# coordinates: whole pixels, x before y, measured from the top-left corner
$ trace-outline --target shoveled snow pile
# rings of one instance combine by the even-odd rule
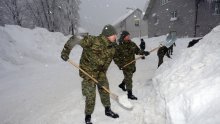
[[[186,48],[181,50],[180,54],[173,60],[169,62],[165,62],[156,72],[156,76],[153,78],[154,86],[157,91],[158,99],[161,99],[161,103],[165,108],[162,114],[167,118],[167,123],[178,124],[219,124],[220,122],[219,116],[220,116],[220,78],[220,33],[220,25],[212,30],[212,32],[207,35],[197,44],[191,48]]]
[[[41,28],[36,28],[33,30],[25,28],[22,28],[18,26],[8,25],[4,26],[6,27],[0,27],[0,42],[1,44],[0,49],[0,62],[1,60],[0,69],[1,71],[13,69],[14,66],[18,65],[23,66],[21,65],[26,66],[37,62],[38,63],[44,64],[46,66],[51,63],[53,63],[57,61],[60,55],[61,49],[62,51],[62,46],[64,43],[68,38],[69,37],[65,37],[62,33],[55,32],[57,33],[51,33],[45,29]]]

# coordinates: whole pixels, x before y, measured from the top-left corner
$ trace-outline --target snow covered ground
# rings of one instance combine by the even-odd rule
[[[84,99],[81,94],[81,79],[78,75],[78,69],[60,59],[60,53],[69,36],[66,37],[60,33],[51,33],[44,29],[38,28],[32,30],[10,25],[4,27],[0,27],[0,118],[0,124],[84,124]],[[144,60],[137,60],[137,70],[133,77],[134,87],[134,94],[138,97],[138,101],[131,101],[135,108],[131,111],[121,108],[115,101],[111,100],[112,106],[112,110],[118,113],[120,117],[119,119],[113,119],[104,115],[104,109],[101,104],[98,93],[97,94],[96,105],[95,110],[92,116],[92,121],[96,124],[197,124],[220,124],[219,114],[220,115],[219,99],[220,93],[220,67],[219,69],[220,52],[219,48],[220,44],[220,27],[216,27],[211,33],[206,36],[197,44],[191,48],[186,48],[188,43],[193,38],[182,38],[177,40],[172,59],[164,58],[164,63],[157,69],[158,58],[155,51]],[[127,94],[118,88],[118,84],[122,81],[123,77],[122,73],[113,62],[107,73],[110,84],[110,90],[117,95],[124,95]],[[158,37],[149,39],[145,38],[146,45],[146,49],[150,50],[158,46],[160,42],[164,40],[165,36]],[[71,52],[70,58],[78,64],[82,50],[80,46],[76,45]],[[135,37],[134,41],[139,45],[139,39]]]

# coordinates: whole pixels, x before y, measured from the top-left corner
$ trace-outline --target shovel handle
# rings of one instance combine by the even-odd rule
[[[162,45],[159,46],[149,51],[150,53],[155,51],[159,49]]]
[[[129,65],[141,58],[145,56],[143,55],[142,55],[138,57],[125,65],[122,67],[124,68]],[[155,51],[161,47],[161,45],[149,51],[150,53]]]
[[[102,88],[107,92],[110,94],[112,94],[107,88],[99,84],[97,80],[85,71],[82,69],[75,63],[69,59],[68,62],[77,68],[81,71],[86,75],[92,79],[98,86]]]
[[[77,68],[81,71],[86,75],[92,79],[99,87],[103,88],[106,92],[110,94],[111,98],[117,102],[121,107],[127,109],[127,110],[131,110],[133,108],[129,108],[127,107],[119,101],[119,99],[117,95],[112,93],[105,87],[99,84],[98,81],[85,71],[82,69],[75,63],[69,59],[68,62]]]
[[[142,55],[138,57],[125,65],[122,67],[124,68],[129,65],[131,64],[137,60],[145,56],[143,55]]]

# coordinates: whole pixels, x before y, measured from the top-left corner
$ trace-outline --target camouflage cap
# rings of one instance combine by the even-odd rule
[[[107,37],[111,36],[112,35],[116,35],[117,33],[115,29],[112,25],[108,24],[109,25],[105,25],[102,31],[102,35],[106,36]]]

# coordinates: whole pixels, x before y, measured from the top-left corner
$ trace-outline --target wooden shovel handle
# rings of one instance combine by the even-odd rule
[[[155,51],[159,49],[161,46],[161,45],[149,51],[150,53]]]
[[[133,60],[122,67],[124,68],[129,65],[136,61],[137,60],[145,56],[143,55],[142,55],[138,57]]]
[[[97,85],[101,87],[107,92],[110,94],[112,94],[107,88],[99,84],[97,80],[85,71],[82,69],[74,62],[69,59],[68,62],[77,68],[81,71],[86,75],[92,79]]]
[[[125,65],[122,67],[124,68],[129,65],[141,58],[145,56],[143,55],[142,55],[138,57]],[[155,51],[161,47],[161,45],[149,51],[150,53]]]
[[[98,81],[85,71],[78,66],[77,64],[70,60],[68,60],[68,62],[77,68],[89,77],[99,86],[103,88],[106,92],[110,94],[111,98],[117,102],[121,107],[126,109],[130,110],[133,108],[129,108],[123,104],[119,101],[119,97],[115,94],[111,93],[107,88],[99,84]]]

